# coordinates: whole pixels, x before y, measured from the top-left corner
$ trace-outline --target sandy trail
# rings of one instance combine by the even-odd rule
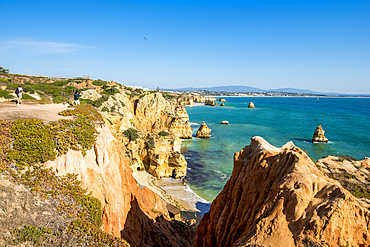
[[[58,115],[58,113],[68,108],[68,105],[64,104],[46,104],[28,103],[20,105],[16,105],[15,103],[11,103],[5,102],[7,103],[0,103],[0,119],[10,121],[14,121],[18,119],[39,119],[43,121],[43,122],[47,122],[56,121],[60,119],[71,119],[71,117],[66,117]]]

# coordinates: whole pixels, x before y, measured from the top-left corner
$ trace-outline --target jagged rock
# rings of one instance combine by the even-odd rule
[[[196,137],[201,138],[210,138],[210,134],[211,130],[206,124],[204,121],[201,126],[199,128],[196,134]]]
[[[328,140],[324,135],[325,132],[322,128],[320,124],[316,129],[313,136],[312,141],[313,142],[328,142]]]
[[[156,134],[148,134],[142,131],[138,131],[138,138],[134,141],[126,141],[126,154],[130,159],[132,167],[134,171],[146,171],[157,177],[168,177],[181,178],[186,176],[187,163],[184,157],[180,152],[181,144],[181,140],[177,137],[173,135],[163,136]]]
[[[248,108],[255,108],[255,106],[253,102],[250,102],[248,106]]]
[[[220,124],[230,125],[229,124],[229,122],[227,121],[221,121]]]
[[[134,229],[139,232],[143,229],[154,227],[146,224],[152,224],[156,226],[156,231],[150,233],[150,237],[147,238],[148,245],[183,246],[179,244],[185,241],[191,241],[192,237],[189,232],[178,232],[168,226],[167,220],[163,219],[159,221],[155,220],[161,215],[167,215],[166,205],[159,196],[146,187],[140,188],[134,180],[128,159],[124,156],[124,148],[120,142],[114,137],[108,127],[105,126],[98,128],[99,134],[93,149],[87,151],[84,157],[81,152],[71,150],[52,161],[45,162],[44,166],[53,168],[59,175],[65,175],[68,173],[76,173],[81,181],[81,185],[101,201],[103,210],[103,224],[102,229],[106,232],[118,237],[125,235],[126,229]],[[134,239],[127,239],[131,246],[143,246],[135,243],[146,240]],[[135,211],[132,211],[132,203],[137,204]],[[136,220],[128,220],[129,217],[134,217]],[[169,234],[169,237],[162,236]]]
[[[205,101],[205,105],[213,106],[217,106],[217,102],[216,99],[212,98],[207,98]]]
[[[222,98],[219,98],[219,102],[226,102],[226,99]]]
[[[225,104],[223,103],[221,103],[220,106],[225,106]]]
[[[253,137],[250,145],[234,155],[234,166],[231,178],[227,182],[223,190],[212,203],[210,211],[204,215],[197,229],[196,246],[322,246],[368,246],[370,242],[370,213],[368,205],[355,197],[348,191],[342,187],[338,181],[331,179],[318,169],[312,159],[302,150],[294,146],[292,142],[288,143],[281,148],[277,148],[269,144],[262,137]]]
[[[81,98],[84,99],[89,99],[94,101],[100,98],[101,98],[101,94],[100,94],[94,89],[89,89],[85,91],[81,91]]]

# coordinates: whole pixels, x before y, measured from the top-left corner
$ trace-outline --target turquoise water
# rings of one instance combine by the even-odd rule
[[[194,133],[195,134],[203,120],[212,130],[210,139],[193,138],[192,140],[183,140],[183,146],[187,148],[184,155],[188,163],[188,169],[186,179],[191,189],[206,200],[212,201],[222,189],[231,174],[233,166],[233,155],[250,143],[250,139],[254,136],[261,136],[273,145],[280,147],[291,140],[295,145],[308,152],[309,156],[316,160],[331,154],[336,155],[346,154],[359,159],[370,156],[370,98],[295,98],[284,97],[280,98],[270,97],[228,97],[224,107],[198,106],[186,107]],[[312,135],[318,125],[322,125],[329,143],[311,143]],[[222,120],[228,120],[231,125],[219,125]],[[255,105],[256,109],[249,109],[248,105],[252,101]]]

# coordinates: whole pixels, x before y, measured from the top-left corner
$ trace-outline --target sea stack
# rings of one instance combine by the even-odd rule
[[[210,134],[211,130],[206,124],[204,121],[198,130],[196,134],[196,137],[201,138],[210,138]]]
[[[328,140],[324,135],[325,131],[322,128],[320,124],[316,129],[313,135],[312,142],[323,142],[327,143],[328,141]]]
[[[219,98],[219,102],[226,102],[226,99],[222,98]]]
[[[255,108],[255,106],[253,102],[250,102],[248,106],[248,108]]]

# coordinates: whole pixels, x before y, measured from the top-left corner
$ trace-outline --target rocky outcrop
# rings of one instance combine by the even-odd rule
[[[217,99],[220,101],[218,102],[226,102],[226,99],[222,98]]]
[[[320,124],[316,129],[313,135],[312,142],[323,142],[327,143],[328,141],[328,139],[324,136],[325,132],[322,128]]]
[[[250,102],[248,106],[248,108],[255,108],[255,106],[253,102]]]
[[[129,158],[134,171],[146,171],[157,177],[166,177],[181,178],[186,176],[187,163],[184,157],[180,152],[181,140],[173,135],[163,136],[156,134],[147,134],[146,132],[140,131],[136,139],[131,141],[127,137],[124,143],[126,143],[126,154]]]
[[[368,246],[370,242],[369,234],[370,214],[367,204],[358,199],[341,186],[339,182],[328,177],[317,168],[313,160],[302,150],[296,147],[291,142],[278,149],[270,144],[260,137],[253,137],[250,145],[234,155],[234,166],[231,178],[228,181],[223,190],[212,203],[210,211],[204,215],[197,229],[196,246],[317,246]]]
[[[153,93],[134,100],[128,97],[123,93],[119,93],[111,96],[98,108],[109,121],[107,123],[114,129],[115,133],[120,133],[131,127],[150,133],[158,133],[161,131],[166,131],[180,138],[188,139],[192,139],[192,129],[189,122],[189,117],[183,105],[173,105],[165,99],[163,97],[161,93]]]
[[[225,104],[223,103],[221,103],[220,106],[225,106]]]
[[[221,121],[220,124],[229,125],[229,122],[227,121]]]
[[[206,124],[204,121],[199,128],[196,134],[196,137],[201,138],[210,138],[210,134],[211,130]]]
[[[65,175],[68,173],[73,173],[78,174],[82,186],[89,191],[91,191],[93,196],[97,198],[101,201],[103,210],[103,224],[102,229],[106,232],[118,237],[123,236],[129,229],[139,231],[145,228],[152,227],[145,224],[155,224],[159,227],[151,233],[151,238],[147,238],[147,245],[137,245],[136,241],[128,239],[131,246],[151,246],[155,244],[167,246],[170,244],[174,246],[182,246],[177,243],[183,242],[185,238],[191,241],[192,235],[183,236],[190,232],[182,233],[175,232],[169,228],[167,223],[161,224],[162,221],[166,222],[165,217],[159,222],[155,220],[162,215],[166,216],[168,212],[165,204],[159,196],[146,187],[140,188],[134,180],[128,159],[124,156],[124,149],[121,144],[112,134],[108,127],[104,126],[98,129],[99,133],[93,149],[87,151],[84,157],[80,151],[69,150],[66,154],[44,164],[45,167],[50,167],[57,172],[58,175]],[[135,220],[127,220],[135,216]],[[169,233],[170,237],[162,237]],[[160,242],[153,242],[153,239]]]
[[[205,105],[213,106],[217,106],[217,102],[216,99],[212,98],[207,98],[205,101]]]

